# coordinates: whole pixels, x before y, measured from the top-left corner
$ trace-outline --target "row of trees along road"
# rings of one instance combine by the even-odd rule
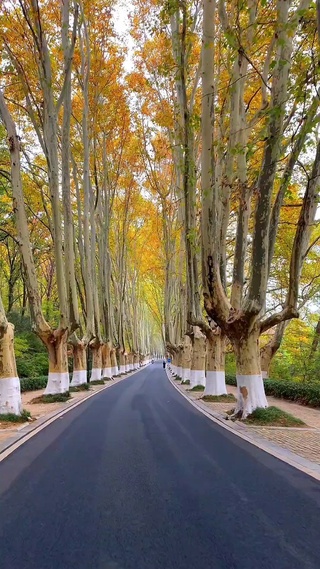
[[[35,331],[48,350],[50,366],[46,394],[69,390],[67,348],[73,351],[73,385],[85,382],[88,345],[92,353],[92,379],[110,376],[116,369],[116,349],[121,370],[125,369],[127,352],[131,365],[137,364],[138,354],[161,349],[161,341],[172,357],[175,373],[192,385],[205,384],[205,395],[225,394],[225,351],[234,350],[238,390],[237,413],[244,418],[257,407],[267,406],[262,377],[268,375],[271,360],[278,350],[289,321],[314,309],[319,287],[319,236],[318,217],[320,146],[318,139],[319,109],[319,44],[315,3],[310,0],[235,1],[222,0],[133,0],[128,31],[118,38],[113,25],[119,9],[109,0],[48,2],[21,0],[1,6],[1,79],[0,112],[7,134],[11,159],[11,177],[6,166],[2,176],[6,199],[1,215],[4,222],[5,267],[9,276],[2,290],[7,299],[1,303],[1,340],[3,364],[0,401],[12,401],[11,409],[19,410],[19,386],[12,347],[13,329],[7,321],[4,306],[29,311]],[[125,46],[130,32],[133,51],[125,62]],[[47,308],[52,300],[60,319],[50,317]],[[9,206],[13,196],[14,224]],[[317,349],[318,325],[312,349]],[[13,291],[22,291],[15,302]]]
[[[3,150],[4,166],[3,191],[6,207],[2,213],[3,239],[8,245],[9,239],[20,249],[21,269],[14,284],[10,283],[10,294],[21,285],[21,275],[27,292],[28,306],[33,328],[48,350],[49,374],[45,394],[59,394],[69,391],[68,348],[73,352],[73,372],[71,385],[76,386],[87,381],[86,349],[90,346],[92,357],[91,380],[106,378],[139,366],[140,360],[156,349],[160,337],[154,326],[158,308],[152,297],[153,282],[147,276],[152,266],[157,273],[157,238],[153,207],[139,192],[140,165],[135,156],[136,140],[131,124],[126,86],[122,80],[124,57],[112,24],[111,3],[101,1],[73,2],[68,0],[58,3],[23,0],[1,5],[1,72],[0,113],[6,131],[11,163],[11,177],[8,173],[8,155]],[[18,414],[21,410],[20,392],[13,347],[13,327],[8,323],[2,301],[0,307],[1,350],[0,413],[11,411]],[[58,312],[58,318],[51,318],[44,310],[45,293]],[[45,276],[50,275],[50,291],[46,290]],[[14,263],[19,265],[18,255]]]
[[[271,360],[280,345],[287,323],[297,317],[316,292],[319,273],[317,208],[319,193],[320,148],[317,137],[319,118],[319,45],[316,22],[316,5],[308,0],[235,3],[224,0],[142,2],[136,0],[133,33],[138,48],[136,52],[136,70],[132,75],[132,84],[137,94],[137,117],[142,135],[142,155],[147,155],[146,168],[150,188],[160,196],[163,212],[164,234],[166,238],[166,310],[164,315],[167,347],[172,356],[175,372],[193,386],[206,383],[205,393],[215,395],[226,393],[224,370],[226,342],[232,347],[235,356],[238,393],[236,412],[245,417],[257,407],[267,406],[262,377],[267,375]],[[268,341],[264,340],[260,358],[260,336],[268,332]],[[174,220],[169,210],[176,203]],[[179,227],[184,237],[183,243],[179,237]],[[178,262],[183,255],[185,267]]]

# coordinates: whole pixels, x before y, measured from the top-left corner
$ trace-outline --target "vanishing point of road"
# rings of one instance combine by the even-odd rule
[[[254,447],[215,424],[192,407],[169,383],[161,364],[155,363],[88,400],[48,426],[0,463],[0,569],[320,569],[320,483]]]

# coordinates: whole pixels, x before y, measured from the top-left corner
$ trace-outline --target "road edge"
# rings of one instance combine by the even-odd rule
[[[67,403],[68,407],[65,407],[59,410],[56,410],[38,419],[31,424],[28,424],[21,428],[21,430],[12,437],[0,444],[0,463],[21,446],[42,430],[67,413],[75,408],[79,405],[87,401],[91,398],[99,394],[105,390],[116,385],[122,381],[129,378],[138,373],[150,365],[149,363],[141,368],[133,371],[122,377],[117,378],[115,382],[108,383],[98,390],[88,394],[87,396],[74,402]]]
[[[228,431],[276,458],[315,479],[320,482],[320,466],[292,452],[266,440],[256,435],[253,436],[243,431],[244,427],[225,419],[222,415],[205,408],[205,404],[193,400],[180,389],[176,381],[171,376],[170,371],[166,367],[166,374],[169,381],[174,388],[194,407],[212,421]]]

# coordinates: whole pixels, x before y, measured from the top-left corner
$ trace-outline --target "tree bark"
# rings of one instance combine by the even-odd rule
[[[13,413],[16,415],[21,415],[22,409],[20,386],[20,382],[17,373],[14,349],[14,326],[6,321],[6,319],[1,298],[0,296],[0,415],[3,414]]]
[[[204,395],[212,395],[216,396],[220,395],[227,394],[227,390],[225,380],[225,359],[226,337],[222,334],[220,328],[207,334],[207,357],[206,382]]]
[[[182,363],[181,361],[182,369],[182,376],[181,374],[182,383],[188,381],[190,381],[190,377],[192,357],[192,344],[191,339],[189,335],[185,335],[184,337],[182,353]]]
[[[112,373],[111,358],[111,346],[110,342],[108,342],[103,344],[102,349],[102,378],[105,379],[111,379],[113,375]]]
[[[52,333],[48,339],[46,338],[45,343],[47,347],[49,355],[49,369],[48,382],[43,395],[53,395],[68,392],[69,390],[69,381],[68,360],[67,353],[68,329],[63,332],[59,331]]]
[[[87,363],[86,346],[83,342],[79,341],[72,344],[73,352],[73,371],[72,380],[70,385],[73,387],[87,383]]]
[[[236,359],[237,399],[235,414],[240,416],[244,419],[249,415],[257,408],[266,408],[268,405],[264,390],[260,364],[259,339],[260,332],[259,327],[255,326],[252,330],[248,330],[245,326],[242,334],[236,333],[231,339]]]
[[[92,367],[91,372],[90,381],[98,380],[102,379],[102,344],[98,341],[94,341],[90,343],[90,346],[92,354]]]
[[[111,362],[112,376],[114,377],[119,375],[119,371],[116,354],[116,349],[113,347],[112,347],[110,356],[111,358]]]
[[[190,388],[200,385],[205,386],[205,370],[206,348],[206,337],[201,331],[199,327],[195,326],[193,328],[193,342],[192,359],[190,377]]]

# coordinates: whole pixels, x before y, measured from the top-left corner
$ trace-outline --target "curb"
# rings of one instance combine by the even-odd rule
[[[87,401],[91,398],[99,394],[103,391],[132,376],[144,369],[151,364],[148,364],[122,377],[120,376],[115,382],[111,382],[92,393],[88,394],[86,397],[74,402],[67,403],[65,407],[43,416],[35,421],[31,424],[25,424],[18,428],[19,432],[2,443],[0,443],[0,463],[19,447],[52,423],[79,405]]]
[[[223,428],[263,451],[286,463],[300,471],[319,481],[320,481],[320,466],[296,454],[289,450],[283,448],[262,438],[257,435],[253,436],[248,433],[244,425],[231,423],[230,421],[225,419],[222,415],[216,412],[209,410],[204,403],[196,401],[190,398],[184,393],[170,376],[170,372],[166,368],[166,374],[169,381],[178,392],[194,407],[208,418]]]

